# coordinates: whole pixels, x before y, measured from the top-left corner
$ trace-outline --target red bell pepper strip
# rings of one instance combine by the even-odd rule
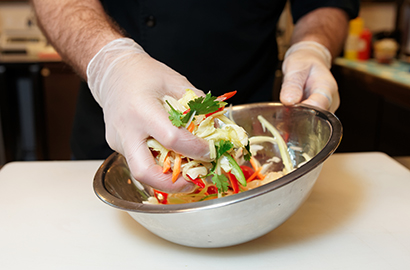
[[[187,175],[190,180],[195,184],[201,188],[204,188],[205,187],[205,183],[203,182],[201,178],[192,179],[189,175]]]
[[[223,107],[221,107],[215,111],[211,113],[205,114],[205,117],[208,117],[214,114],[223,110],[224,109],[224,105]]]
[[[157,199],[159,202],[159,203],[163,204],[167,204],[168,203],[167,198],[168,198],[168,194],[164,192],[157,190],[154,189],[154,194]]]
[[[230,172],[226,175],[228,175],[228,178],[231,184],[231,186],[235,195],[237,193],[239,192],[239,188],[238,181],[235,176],[231,173]]]
[[[216,99],[216,101],[224,101],[234,96],[237,92],[236,90],[234,91],[232,91],[219,96]]]

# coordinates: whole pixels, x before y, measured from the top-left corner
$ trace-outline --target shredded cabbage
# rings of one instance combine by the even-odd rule
[[[208,141],[209,143],[211,162],[193,160],[188,157],[182,157],[181,174],[184,179],[196,183],[199,187],[192,193],[186,193],[168,194],[158,191],[144,203],[164,204],[185,203],[205,200],[223,197],[248,190],[273,181],[295,169],[290,157],[287,145],[277,129],[260,114],[257,118],[264,129],[268,130],[273,136],[256,136],[249,138],[247,132],[241,127],[236,124],[232,118],[231,110],[228,111],[229,118],[224,115],[228,112],[224,108],[226,104],[208,95],[204,98],[198,99],[193,90],[187,90],[184,96],[178,100],[169,96],[164,96],[164,107],[169,111],[173,109],[173,117],[180,115],[180,120],[178,124],[183,123],[182,128],[188,128],[195,135]],[[173,164],[176,153],[166,148],[154,139],[150,137],[147,141],[148,148],[153,152],[158,165],[164,166],[166,160]],[[279,148],[280,157],[271,157],[262,164],[254,157],[264,149],[264,143],[271,143]],[[190,112],[192,102],[201,111],[201,105],[201,101],[211,108],[220,108],[215,111],[197,115],[196,111]],[[281,161],[284,167],[282,171],[272,171],[273,166]],[[251,170],[252,175],[243,176],[246,167]],[[254,156],[249,164],[248,154]],[[227,190],[222,187],[229,185]],[[188,112],[187,116],[183,115]]]

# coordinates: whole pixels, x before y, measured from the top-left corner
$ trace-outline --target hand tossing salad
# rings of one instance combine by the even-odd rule
[[[163,169],[163,173],[172,173],[172,180],[176,181],[180,174],[188,181],[194,182],[198,186],[193,193],[182,193],[170,194],[155,190],[154,196],[149,198],[147,203],[166,204],[185,203],[223,197],[250,189],[272,181],[293,170],[293,166],[285,143],[277,130],[260,115],[258,118],[263,127],[268,129],[274,137],[264,136],[258,136],[249,138],[245,130],[225,115],[227,111],[225,101],[237,93],[236,91],[230,92],[215,98],[209,93],[202,97],[198,97],[192,90],[187,89],[183,97],[178,100],[169,96],[164,96],[164,105],[169,114],[170,121],[179,128],[185,128],[193,134],[204,139],[209,142],[211,162],[206,162],[192,159],[179,154],[162,146],[159,142],[152,138],[148,139],[147,143],[157,162]],[[281,157],[272,158],[262,165],[254,156],[262,149],[264,143],[270,143],[277,144],[281,153]],[[271,165],[281,161],[285,164],[283,170],[278,172],[268,172]]]

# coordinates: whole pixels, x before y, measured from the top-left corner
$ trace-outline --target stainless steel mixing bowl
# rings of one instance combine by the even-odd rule
[[[174,205],[155,205],[142,203],[153,191],[149,186],[133,184],[128,166],[124,157],[116,153],[112,154],[101,166],[95,175],[94,184],[95,193],[102,201],[111,206],[128,212],[136,221],[155,234],[172,242],[187,246],[211,248],[229,246],[246,242],[261,236],[271,231],[288,219],[300,206],[308,196],[319,174],[324,161],[335,151],[339,144],[342,136],[342,126],[339,120],[331,113],[307,106],[299,106],[287,107],[277,103],[260,103],[233,107],[232,116],[237,124],[245,128],[250,136],[259,135],[272,135],[263,130],[256,116],[261,115],[275,126],[281,133],[290,147],[291,157],[296,165],[303,161],[302,152],[312,157],[309,161],[290,173],[275,181],[252,190],[218,199],[193,203]],[[275,155],[278,150],[274,146],[265,153],[267,158]]]

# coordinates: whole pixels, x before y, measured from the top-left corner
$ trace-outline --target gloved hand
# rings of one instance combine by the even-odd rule
[[[137,44],[133,40],[126,38],[121,38],[113,41],[104,46],[93,58],[88,65],[87,70],[88,84],[95,99],[103,109],[106,128],[106,138],[109,145],[112,149],[122,154],[126,159],[132,175],[138,180],[160,190],[171,192],[184,192],[191,191],[194,186],[181,177],[173,184],[171,180],[171,174],[163,174],[161,167],[157,165],[146,144],[146,139],[151,136],[167,148],[189,157],[202,160],[209,160],[209,144],[204,140],[196,137],[187,130],[173,126],[163,105],[162,99],[166,94],[177,99],[182,97],[188,87],[193,90],[199,95],[204,95],[202,91],[195,89],[186,78],[162,63],[152,58]]]
[[[330,71],[332,57],[327,48],[317,42],[311,41],[302,41],[291,46],[286,53],[282,67],[284,77],[281,90],[280,97],[281,102],[286,105],[291,105],[302,102],[303,103],[313,105],[332,112],[335,112],[339,105],[340,101],[337,84],[333,76]]]

